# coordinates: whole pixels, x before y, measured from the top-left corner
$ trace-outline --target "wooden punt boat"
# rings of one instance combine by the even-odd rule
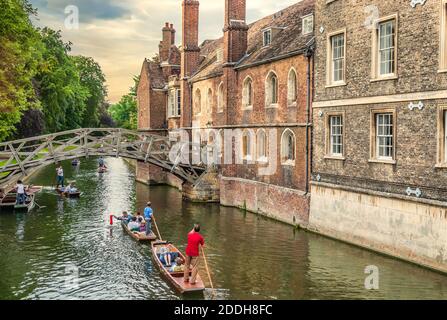
[[[24,204],[20,205],[17,204],[16,199],[17,195],[14,193],[9,193],[9,194],[4,197],[4,198],[0,200],[0,212],[29,212],[34,209],[35,205],[35,194],[32,193],[28,194]]]
[[[73,193],[68,193],[64,192],[60,189],[58,189],[60,188],[56,189],[57,193],[60,193],[58,194],[63,195],[69,198],[80,198],[82,194],[80,191]]]
[[[145,235],[147,234],[140,232],[132,232],[124,222],[121,222],[122,228],[135,240],[139,242],[151,242],[156,240],[157,238],[157,237],[153,232],[148,236]]]
[[[35,194],[42,191],[43,187],[39,186],[27,186],[26,189],[27,197],[24,204],[20,205],[16,205],[17,190],[15,189],[3,196],[0,200],[0,212],[30,212],[35,206]]]
[[[205,286],[199,274],[197,276],[196,283],[193,285],[189,283],[185,283],[183,279],[185,273],[181,272],[170,272],[167,267],[165,267],[158,257],[157,253],[159,248],[163,246],[169,246],[171,252],[176,252],[185,262],[186,260],[183,254],[174,246],[165,242],[158,241],[151,244],[152,250],[152,258],[154,262],[160,270],[162,274],[175,289],[179,292],[183,294],[188,293],[193,293],[202,292],[205,290]]]

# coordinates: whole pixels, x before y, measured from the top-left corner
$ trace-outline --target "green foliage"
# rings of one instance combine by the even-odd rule
[[[36,98],[33,83],[33,77],[37,72],[41,61],[41,57],[42,43],[41,45],[39,34],[31,24],[29,16],[36,13],[27,1],[23,0],[0,0],[0,110],[0,141],[10,137],[14,132],[15,128],[15,124],[19,122],[23,111],[29,108],[39,108],[39,102]]]
[[[119,102],[113,105],[109,108],[109,112],[112,118],[118,127],[120,127],[133,130],[137,130],[138,120],[138,110],[136,97],[137,95],[137,90],[140,78],[138,76],[134,76],[134,86],[131,87],[129,93],[121,98]]]
[[[0,141],[13,137],[19,137],[32,135],[34,130],[36,136],[44,131],[49,133],[83,127],[95,127],[100,125],[100,118],[104,113],[105,98],[107,93],[105,87],[105,77],[99,65],[91,58],[80,56],[70,56],[71,44],[64,42],[60,31],[55,31],[48,28],[38,29],[31,24],[30,16],[37,14],[27,0],[0,0]],[[28,125],[36,119],[43,123],[35,126]]]

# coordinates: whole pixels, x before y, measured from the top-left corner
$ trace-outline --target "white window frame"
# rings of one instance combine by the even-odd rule
[[[444,124],[444,162],[447,162],[447,110],[443,110]]]
[[[265,107],[268,108],[274,108],[278,107],[279,103],[279,79],[277,75],[274,71],[270,71],[267,76],[266,80],[265,81]],[[275,87],[273,84],[273,78],[277,79],[276,80],[275,83]],[[275,97],[277,99],[272,99]]]
[[[263,46],[266,47],[270,45],[272,41],[272,37],[273,33],[272,34],[272,29],[268,29],[263,31]]]
[[[219,113],[223,113],[224,111],[224,97],[223,86],[223,82],[221,82],[218,87],[217,98],[217,112]]]
[[[259,129],[256,135],[257,154],[257,158],[258,162],[260,162],[264,163],[268,161],[267,155],[268,143],[266,131],[263,129]]]
[[[176,116],[179,117],[181,116],[181,89],[176,89],[175,91],[176,97],[175,95],[176,103]]]
[[[447,0],[441,0],[441,7],[440,12],[441,10],[440,32],[440,42],[439,63],[439,71],[437,71],[441,73],[443,72],[447,72]]]
[[[196,89],[194,95],[194,107],[195,113],[193,113],[197,116],[200,116],[202,113],[202,103],[203,103],[202,99],[202,95],[200,89]]]
[[[376,137],[376,151],[377,159],[382,160],[393,160],[394,156],[394,121],[393,117],[394,117],[392,113],[375,113]],[[381,139],[386,140],[391,138],[391,144],[383,143],[382,144]],[[381,152],[382,148],[387,151],[382,155]],[[389,155],[384,155],[389,153],[387,149],[390,149]],[[389,121],[385,123],[385,120],[391,120]],[[383,120],[381,124],[381,119]]]
[[[346,49],[347,51],[346,45],[347,41],[346,40],[346,29],[342,29],[329,34],[327,38],[327,74],[326,78],[327,86],[337,86],[346,84]],[[337,59],[343,62],[342,71],[343,78],[339,80],[335,80],[334,73],[334,66],[335,62],[334,53],[334,39],[343,35],[343,45],[342,56]]]
[[[343,114],[339,114],[335,115],[329,115],[329,123],[330,137],[329,135],[330,143],[329,145],[330,149],[330,155],[336,157],[343,157],[344,151],[344,133]],[[336,122],[333,120],[340,120]],[[337,148],[337,150],[334,149]],[[338,141],[339,138],[339,143]]]
[[[312,14],[308,14],[310,15],[303,16],[302,19],[302,33],[303,35],[307,35],[313,33],[314,29],[314,15]],[[308,23],[311,26],[309,31],[307,28],[309,27]]]
[[[249,162],[253,161],[253,160],[255,153],[254,137],[255,137],[254,131],[251,129],[245,129],[242,134],[242,141],[241,145],[242,149],[242,159]],[[246,140],[246,145],[245,143]]]
[[[251,77],[247,76],[244,81],[243,84],[242,104],[243,111],[244,110],[251,110],[253,107],[253,99],[254,95],[253,88],[253,82]],[[248,86],[250,85],[250,91],[248,87]]]
[[[375,21],[375,28],[372,28],[372,62],[371,67],[372,81],[388,80],[392,79],[396,79],[398,76],[398,28],[399,22],[397,13],[389,16],[379,19]],[[381,49],[380,45],[381,35],[381,25],[389,22],[393,22],[394,26],[394,35],[393,39],[394,43],[393,51],[393,69],[394,69],[392,73],[382,74],[381,71]]]

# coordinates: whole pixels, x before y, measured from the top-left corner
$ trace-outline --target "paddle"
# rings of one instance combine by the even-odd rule
[[[39,210],[46,208],[46,206],[41,206],[36,202],[34,202],[36,206],[37,206]]]
[[[155,226],[161,242],[162,241],[163,241],[159,230],[155,219],[154,215],[152,215],[152,220],[153,218],[154,224]]]
[[[212,290],[212,297],[214,300],[215,296],[215,291],[212,280],[208,266],[208,265],[204,249],[201,245],[200,247],[204,260],[207,273],[210,283]]]

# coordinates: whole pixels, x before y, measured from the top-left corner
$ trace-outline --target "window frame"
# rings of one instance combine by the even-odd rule
[[[242,109],[245,110],[252,110],[253,108],[254,93],[253,86],[253,81],[251,77],[252,76],[248,76],[244,79],[243,83],[242,98]],[[250,84],[251,90],[249,96],[247,93],[247,85]]]
[[[268,162],[268,156],[267,158],[268,152],[268,140],[266,131],[263,129],[259,129],[256,134],[256,157],[258,162],[262,162],[263,163]],[[263,136],[263,142],[261,145],[261,136]],[[261,151],[263,151],[263,154],[261,154]]]
[[[296,158],[296,154],[297,150],[296,145],[296,136],[294,132],[291,129],[287,128],[282,133],[280,142],[281,144],[281,155],[280,153],[281,159],[281,164],[284,166],[295,166]],[[293,159],[288,158],[289,151],[288,149],[286,153],[284,142],[286,134],[291,135],[293,139]],[[285,155],[287,152],[287,157]]]
[[[313,13],[306,15],[302,17],[301,16],[302,22],[302,35],[308,35],[313,33],[314,32],[315,24],[315,18]],[[312,30],[307,32],[305,32],[305,21],[311,18],[312,20]]]
[[[224,97],[223,82],[221,82],[218,87],[217,96],[217,113],[223,113],[224,111],[224,104],[225,106]]]
[[[207,114],[212,114],[213,112],[213,90],[210,88],[208,88],[207,93],[207,98],[206,96],[207,102],[206,100],[207,108]]]
[[[438,108],[438,121],[437,130],[438,134],[437,151],[437,160],[436,167],[441,168],[447,168],[447,105],[439,105]]]
[[[326,66],[327,70],[326,79],[326,87],[341,86],[346,85],[346,66],[347,44],[347,33],[346,28],[332,32],[328,34],[327,39],[327,55],[326,53],[327,59]],[[344,45],[343,52],[343,80],[334,81],[334,75],[333,70],[334,72],[333,49],[333,38],[343,35],[343,47]]]
[[[439,64],[439,68],[438,72],[441,73],[447,72],[447,0],[441,0],[441,5],[440,12],[441,10],[440,33],[440,41]]]
[[[334,111],[325,113],[325,159],[345,160],[346,144],[345,134],[346,128],[345,130],[346,125],[345,122],[346,116],[344,111]],[[342,142],[341,144],[342,154],[334,154],[332,148],[332,132],[331,119],[334,117],[341,117],[341,126],[342,130],[341,137]]]
[[[267,47],[271,45],[272,41],[272,38],[273,34],[272,29],[268,29],[261,32],[263,32],[263,47]],[[269,35],[267,38],[266,35]],[[268,39],[268,41],[265,40]]]
[[[199,88],[195,90],[194,97],[194,115],[196,116],[200,116],[202,113],[202,96],[200,88]]]
[[[248,162],[252,162],[256,153],[255,151],[254,138],[256,136],[253,130],[251,129],[244,129],[242,133],[242,141],[241,145],[242,151],[242,158],[243,160]]]
[[[375,20],[374,22],[375,28],[372,28],[372,52],[371,75],[371,81],[376,81],[398,79],[398,47],[399,21],[397,13]],[[393,49],[394,59],[393,64],[394,72],[392,73],[382,75],[380,72],[381,61],[380,60],[380,25],[390,21],[394,21],[394,51]]]
[[[371,110],[370,127],[370,158],[369,162],[374,162],[392,164],[396,164],[396,152],[397,130],[397,121],[396,110],[393,108],[379,108]],[[393,139],[392,148],[392,157],[387,157],[379,156],[379,148],[378,139],[379,141],[378,130],[377,116],[382,114],[388,114],[392,116],[392,141]]]
[[[288,106],[295,106],[297,105],[298,97],[298,75],[294,67],[291,67],[288,74],[287,89],[287,96]],[[291,99],[291,77],[293,73],[295,79],[294,80],[293,88],[294,92],[294,99]]]
[[[168,119],[172,118],[176,118],[180,117],[180,107],[181,103],[180,96],[180,89],[176,88],[173,88],[168,91],[168,102],[167,111]]]
[[[268,108],[277,108],[279,105],[279,80],[278,76],[276,72],[272,70],[272,71],[269,72],[265,81],[265,107]],[[275,84],[276,82],[275,90],[273,90],[272,79],[274,78],[276,79]],[[275,103],[273,97],[276,97],[276,101]]]

